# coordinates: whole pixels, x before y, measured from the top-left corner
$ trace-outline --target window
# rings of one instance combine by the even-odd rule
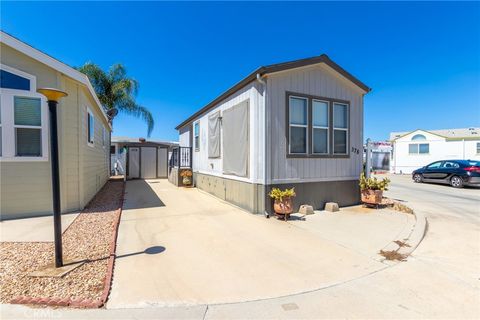
[[[113,146],[110,146],[110,154],[115,154],[116,153],[116,149],[115,145],[111,145]]]
[[[41,140],[41,100],[38,98],[16,97],[14,99],[14,118],[15,140],[15,155],[19,157],[29,156],[32,157],[39,157],[42,155]]]
[[[309,96],[287,92],[288,101],[287,112],[287,156],[292,157],[349,157],[349,102],[334,99]]]
[[[0,87],[6,89],[10,89],[21,90],[30,91],[30,80],[28,79],[7,71],[2,69],[1,71],[0,69]]]
[[[308,119],[307,108],[308,100],[304,98],[290,97],[289,112],[289,120],[290,150],[289,150],[291,154],[307,154],[307,143],[308,137],[307,133],[308,129]]]
[[[195,122],[197,123],[194,123],[194,143],[195,151],[199,151],[200,149],[200,139],[199,132],[200,134],[199,122]]]
[[[442,166],[442,168],[450,169],[451,168],[458,168],[460,167],[458,163],[449,161],[445,161]]]
[[[106,132],[106,131],[105,127],[102,127],[102,145],[105,149],[107,137]]]
[[[411,139],[413,141],[417,141],[426,140],[426,137],[424,135],[420,134],[418,134],[414,135]]]
[[[477,142],[476,145],[476,153],[479,154],[480,154],[480,142]]]
[[[348,105],[338,103],[334,103],[333,106],[334,111],[333,114],[333,120],[334,126],[333,131],[334,139],[333,137],[334,143],[334,154],[347,154],[348,146],[348,120],[349,122],[348,115]]]
[[[87,140],[88,144],[93,146],[94,142],[94,117],[90,110],[88,110],[87,113]]]
[[[427,143],[418,144],[414,143],[416,144],[409,144],[409,154],[429,154],[429,144]]]
[[[328,143],[329,139],[329,107],[328,102],[316,100],[313,100],[312,107],[312,126],[313,134],[312,132],[313,152],[315,154],[329,154],[329,147]]]
[[[427,166],[428,169],[436,169],[441,167],[442,162],[440,160],[439,162],[435,162]]]
[[[47,105],[44,97],[36,92],[36,78],[23,72],[4,65],[0,64],[0,153],[1,161],[43,161],[48,160],[48,114]]]

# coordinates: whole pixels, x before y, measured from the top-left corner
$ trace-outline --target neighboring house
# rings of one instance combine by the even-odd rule
[[[61,201],[61,212],[79,211],[87,204],[106,182],[109,177],[109,151],[111,126],[89,81],[85,75],[61,62],[1,31],[1,66],[0,94],[1,99],[0,128],[1,132],[0,159],[1,219],[8,219],[52,214],[52,190],[49,142],[49,129],[48,106],[45,98],[36,92],[37,88],[52,87],[67,92],[68,96],[59,101],[57,114],[58,118],[59,158]]]
[[[127,178],[130,179],[140,178],[144,179],[153,178],[168,178],[168,164],[173,148],[178,146],[178,142],[147,140],[142,138],[112,137],[110,149],[111,163],[112,174],[122,174],[127,173]]]
[[[408,174],[416,169],[438,160],[457,159],[461,159],[480,160],[480,128],[460,128],[462,129],[426,130],[419,129],[409,132],[391,132],[390,137],[392,145],[392,158],[390,171],[399,174]]]
[[[296,211],[301,204],[311,204],[316,209],[322,209],[326,201],[334,201],[343,206],[356,204],[359,200],[358,179],[362,169],[363,129],[363,96],[370,91],[368,87],[324,55],[316,57],[261,67],[256,70],[177,126],[179,133],[180,146],[192,151],[192,162],[176,165],[171,169],[172,181],[178,181],[178,174],[182,167],[192,166],[194,182],[197,187],[255,213],[271,212],[272,206],[268,194],[273,187],[287,188],[294,187],[297,193],[294,203]]]

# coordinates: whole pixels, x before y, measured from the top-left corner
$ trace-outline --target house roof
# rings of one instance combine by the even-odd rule
[[[394,132],[390,133],[390,141],[396,140],[404,136],[417,131],[422,131],[436,135],[444,138],[451,139],[461,139],[476,138],[480,139],[480,128],[476,127],[471,127],[467,128],[447,129],[435,130],[431,130],[417,129],[412,131],[406,132]]]
[[[22,53],[52,68],[87,87],[101,113],[104,117],[111,129],[111,125],[103,107],[98,98],[87,76],[70,66],[33,47],[30,45],[18,39],[3,31],[0,31],[0,42],[5,44]]]
[[[134,144],[141,143],[140,140],[142,138],[136,138],[120,136],[112,136],[111,139],[111,143],[130,143]],[[156,140],[152,140],[148,139],[150,140],[144,140],[146,141],[142,143],[150,143],[174,146],[178,145],[179,143],[175,141]]]
[[[228,97],[251,82],[257,80],[257,75],[261,76],[272,73],[307,66],[322,63],[324,63],[367,93],[371,91],[369,87],[352,75],[329,58],[326,54],[321,54],[323,55],[303,59],[280,63],[259,67],[243,79],[205,106],[196,112],[177,126],[176,129],[180,129],[205,112],[215,107],[220,102]]]

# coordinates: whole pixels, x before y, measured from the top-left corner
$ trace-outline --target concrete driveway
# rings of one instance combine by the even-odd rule
[[[313,290],[357,279],[389,267],[380,261],[378,251],[397,238],[399,234],[414,223],[413,216],[386,210],[379,211],[356,208],[348,209],[336,214],[319,213],[307,217],[306,221],[296,220],[289,223],[250,214],[196,189],[177,188],[165,180],[136,180],[127,182],[125,200],[118,238],[117,256],[112,289],[107,308],[133,308],[152,306],[232,303],[284,296]]]

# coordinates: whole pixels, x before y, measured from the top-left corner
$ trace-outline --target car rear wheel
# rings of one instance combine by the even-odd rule
[[[419,183],[423,182],[423,178],[421,174],[415,174],[413,177],[414,182]]]
[[[457,176],[453,176],[450,180],[450,183],[452,187],[458,188],[462,188],[463,186],[463,181],[461,177]]]

